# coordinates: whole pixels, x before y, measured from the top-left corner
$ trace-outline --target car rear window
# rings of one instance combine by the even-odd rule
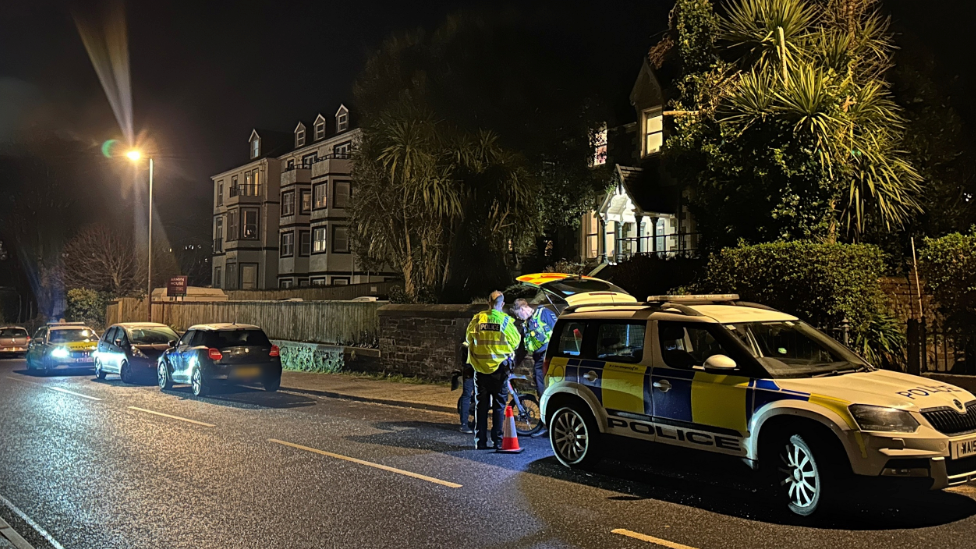
[[[24,338],[28,337],[28,333],[25,329],[13,328],[5,328],[0,331],[0,337],[7,338]]]
[[[247,329],[240,329],[238,330],[225,330],[211,331],[206,333],[206,345],[209,347],[222,348],[240,346],[270,347],[271,344],[265,333],[261,330]]]

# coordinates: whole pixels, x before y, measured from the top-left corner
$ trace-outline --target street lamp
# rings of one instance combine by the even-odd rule
[[[152,224],[153,202],[153,177],[154,165],[152,157],[149,157],[149,208],[148,225],[149,229],[148,238],[148,271],[147,280],[148,292],[147,296],[148,322],[152,321],[151,299],[152,295]],[[133,149],[127,152],[125,156],[134,162],[138,162],[142,157],[142,153],[138,150]]]

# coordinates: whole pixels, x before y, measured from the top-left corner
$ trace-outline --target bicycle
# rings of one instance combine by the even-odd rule
[[[538,397],[534,394],[524,393],[515,390],[512,384],[512,380],[529,381],[528,376],[510,374],[506,382],[507,387],[510,398],[508,405],[512,406],[515,420],[516,431],[519,436],[529,436],[537,432],[542,428],[541,413]],[[474,393],[472,392],[468,422],[468,427],[475,430],[475,422],[476,402]],[[455,371],[452,380],[452,390],[457,388],[461,372]],[[457,409],[459,415],[460,413],[463,395],[458,398]]]

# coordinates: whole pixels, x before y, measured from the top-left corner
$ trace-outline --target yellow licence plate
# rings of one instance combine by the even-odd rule
[[[257,377],[260,373],[260,369],[256,367],[247,367],[238,369],[236,373],[240,377]]]

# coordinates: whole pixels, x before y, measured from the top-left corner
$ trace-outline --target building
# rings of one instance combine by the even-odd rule
[[[691,254],[696,252],[698,240],[694,220],[688,209],[688,189],[668,176],[662,164],[661,153],[666,135],[664,106],[668,98],[660,73],[668,70],[645,55],[640,71],[629,96],[638,120],[594,135],[595,148],[592,165],[613,164],[613,184],[596,210],[586,213],[581,223],[580,246],[582,262],[617,263],[637,254],[653,254],[664,256]]]
[[[352,155],[361,131],[353,125],[349,109],[341,104],[334,116],[318,115],[312,122],[300,121],[291,133],[254,129],[248,140],[249,162],[211,177],[214,189],[213,254],[213,287],[228,289],[265,289],[323,285],[339,285],[381,281],[395,275],[391,272],[371,273],[361,270],[352,249],[348,209],[353,190],[351,181]]]

